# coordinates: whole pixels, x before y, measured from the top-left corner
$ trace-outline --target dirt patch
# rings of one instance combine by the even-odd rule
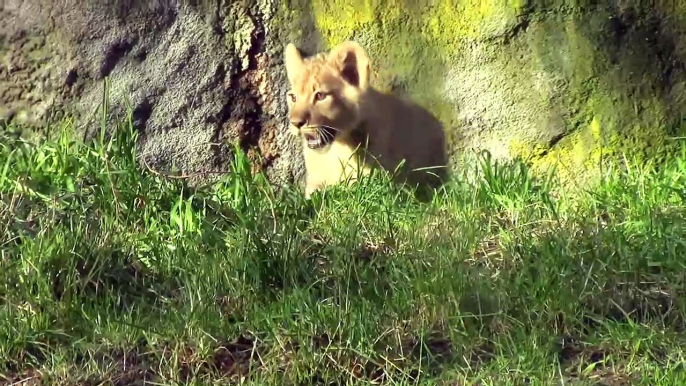
[[[354,352],[333,351],[337,354],[328,356],[337,372],[341,374],[342,379],[341,384],[345,384],[344,380],[345,376],[376,384],[387,384],[399,381],[405,381],[418,382],[422,377],[439,375],[444,367],[457,359],[455,348],[452,341],[440,331],[436,330],[421,338],[417,336],[410,335],[402,337],[400,347],[394,337],[392,340],[381,339],[375,347],[375,353],[371,356],[363,356]],[[342,342],[342,337],[334,338],[332,344],[327,335],[326,348],[330,343],[336,348],[338,340]]]
[[[261,365],[260,356],[264,348],[255,338],[245,336],[241,336],[232,341],[228,341],[214,349],[212,355],[208,358],[204,359],[200,359],[195,350],[190,348],[179,358],[180,379],[187,383],[191,378],[202,377],[209,377],[213,379],[223,379],[232,380],[243,379],[250,376],[251,373],[258,370]]]
[[[0,386],[29,386],[40,385],[42,382],[42,375],[36,370],[27,370],[21,373],[13,373],[6,375],[0,374]]]
[[[589,380],[594,382],[598,386],[628,386],[640,381],[637,375],[628,372],[624,362],[629,360],[628,356],[620,352],[614,352],[610,348],[586,344],[573,337],[569,336],[562,339],[560,349],[558,355],[558,360],[566,375],[572,380]]]
[[[603,294],[592,297],[587,305],[590,313],[613,321],[624,322],[630,320],[635,323],[642,323],[650,321],[657,321],[672,326],[678,331],[686,331],[686,322],[677,300],[685,295],[671,289],[667,283],[662,283],[663,279],[658,276],[651,278],[646,278],[630,282],[626,281],[609,283],[604,286]],[[593,318],[586,318],[587,325],[592,328],[597,325]]]
[[[85,380],[82,386],[91,385],[112,384],[117,386],[138,385],[142,385],[150,382],[155,379],[155,373],[153,369],[156,363],[153,355],[140,347],[137,351],[125,352],[118,350],[112,353],[98,353],[96,360],[102,367],[107,369],[101,376]]]

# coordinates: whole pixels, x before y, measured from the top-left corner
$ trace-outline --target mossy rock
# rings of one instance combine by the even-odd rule
[[[643,159],[668,157],[684,130],[683,115],[686,111],[684,62],[686,51],[683,38],[686,31],[686,13],[676,5],[648,8],[616,4],[605,5],[540,7],[521,1],[499,2],[495,1],[475,2],[453,1],[431,2],[314,0],[309,12],[326,49],[349,38],[365,45],[373,61],[375,86],[385,90],[400,90],[435,113],[443,122],[448,133],[451,153],[456,165],[464,151],[486,149],[499,158],[525,158],[541,173],[556,164],[563,178],[583,179],[592,176],[600,162],[626,153]]]
[[[10,117],[38,124],[44,118],[58,118],[67,113],[76,115],[77,127],[86,133],[99,131],[104,79],[109,79],[109,101],[112,119],[130,104],[146,162],[160,171],[175,168],[199,181],[217,176],[229,168],[236,142],[249,152],[256,169],[264,170],[276,184],[300,179],[304,170],[298,142],[288,136],[285,97],[287,85],[282,57],[285,44],[292,42],[313,54],[350,38],[367,48],[373,63],[373,82],[380,90],[405,94],[433,112],[444,123],[454,166],[459,167],[461,156],[473,150],[489,150],[496,158],[524,158],[542,173],[555,164],[565,178],[590,177],[601,161],[626,154],[645,159],[668,158],[686,129],[683,117],[686,110],[686,7],[677,2],[646,6],[617,1],[602,5],[558,5],[545,7],[525,0],[494,1],[248,0],[221,2],[197,1],[169,5],[123,0],[78,6],[76,0],[32,0],[10,3],[0,14],[0,53],[11,65],[0,68],[0,120]]]

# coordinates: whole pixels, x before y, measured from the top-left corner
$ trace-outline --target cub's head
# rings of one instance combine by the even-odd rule
[[[312,149],[322,148],[330,144],[336,136],[344,135],[359,125],[361,120],[360,100],[369,83],[369,59],[363,48],[355,42],[349,41],[337,46],[327,54],[320,54],[304,59],[297,48],[292,43],[285,48],[285,66],[291,88],[287,95],[291,134],[303,136],[308,147]]]

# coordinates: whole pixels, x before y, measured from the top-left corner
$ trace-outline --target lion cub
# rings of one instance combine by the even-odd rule
[[[329,185],[356,180],[358,176],[368,174],[372,167],[380,167],[395,173],[397,181],[436,187],[442,183],[446,175],[447,159],[445,145],[445,135],[441,124],[431,113],[414,103],[377,91],[369,84],[370,72],[369,58],[363,48],[355,42],[347,41],[337,46],[327,54],[323,53],[304,59],[292,43],[285,48],[285,66],[291,89],[287,94],[291,134],[302,137],[306,174],[305,196],[309,198],[314,191]]]

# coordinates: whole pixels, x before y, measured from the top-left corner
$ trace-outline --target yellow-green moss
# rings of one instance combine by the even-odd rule
[[[409,19],[408,22],[417,27],[415,32],[409,27],[407,33],[418,32],[429,42],[447,51],[454,50],[466,39],[473,39],[502,33],[515,24],[517,16],[526,4],[526,0],[509,0],[505,2],[493,0],[483,1],[464,1],[448,0],[436,3],[425,1],[411,1],[391,0],[383,2],[368,0],[315,0],[311,3],[317,27],[324,37],[327,44],[331,46],[350,38],[356,33],[367,28],[378,28],[390,24],[405,16]]]
[[[425,8],[421,10],[422,26],[421,30],[426,39],[433,42],[447,51],[456,50],[466,40],[472,40],[501,34],[514,26],[517,22],[517,16],[524,5],[522,1],[509,1],[505,2],[492,0],[484,1],[455,1],[448,0],[440,2],[440,5]]]
[[[561,140],[557,147],[550,149],[540,144],[531,144],[518,140],[513,140],[510,145],[510,149],[512,157],[521,159],[529,163],[536,174],[546,174],[552,166],[557,168],[559,178],[565,183],[575,179],[585,179],[596,170],[604,155],[605,149],[601,142],[596,139],[600,128],[597,120],[593,120],[591,124]]]
[[[547,147],[542,144],[538,143],[531,144],[521,139],[515,139],[510,140],[508,148],[508,151],[512,158],[519,158],[525,161],[530,161],[538,159],[544,155],[548,151]]]
[[[327,45],[332,46],[352,37],[355,31],[366,28],[370,28],[369,24],[376,23],[377,7],[369,0],[341,1],[314,0],[312,3],[313,14],[317,28],[324,38]],[[394,8],[389,6],[389,11]]]
[[[670,150],[668,138],[674,126],[674,111],[668,107],[662,95],[659,74],[652,68],[630,68],[633,59],[628,49],[625,57],[616,58],[622,51],[604,51],[605,37],[588,26],[608,20],[606,15],[587,15],[584,20],[573,16],[564,22],[563,34],[556,33],[558,21],[552,21],[547,25],[534,31],[538,35],[533,45],[537,56],[534,61],[541,71],[563,74],[567,83],[567,88],[557,104],[560,111],[568,111],[566,118],[569,135],[542,153],[538,142],[526,141],[514,142],[510,147],[513,155],[529,159],[535,168],[542,171],[555,164],[563,177],[579,179],[597,171],[600,163],[626,154],[645,159],[665,156]],[[643,47],[638,41],[632,49],[647,55],[651,47]],[[612,63],[618,61],[625,65],[621,66]],[[639,66],[644,62],[637,61]]]
[[[551,166],[556,166],[563,182],[584,180],[595,175],[599,170],[601,163],[610,160],[617,160],[617,157],[626,154],[632,154],[635,160],[645,160],[656,157],[659,159],[670,151],[670,145],[667,141],[668,135],[663,126],[643,126],[636,124],[632,127],[625,127],[623,131],[612,125],[611,117],[605,111],[605,118],[610,124],[603,126],[598,114],[592,117],[591,121],[563,139],[554,147],[549,149],[539,143],[529,143],[519,140],[513,140],[510,144],[510,150],[512,157],[518,157],[530,163],[534,171],[541,173],[547,172]]]

